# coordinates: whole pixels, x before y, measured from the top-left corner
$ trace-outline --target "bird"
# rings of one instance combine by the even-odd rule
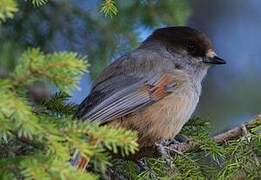
[[[156,142],[163,139],[169,139],[175,137],[181,130],[184,125],[191,117],[199,101],[202,88],[202,82],[209,69],[214,65],[226,64],[226,61],[218,56],[213,48],[210,40],[205,34],[193,28],[185,26],[171,26],[156,29],[142,42],[140,46],[120,57],[102,71],[93,84],[90,94],[82,101],[75,115],[76,118],[82,121],[95,122],[101,125],[105,125],[137,131],[138,135],[138,143],[140,148],[152,146]]]

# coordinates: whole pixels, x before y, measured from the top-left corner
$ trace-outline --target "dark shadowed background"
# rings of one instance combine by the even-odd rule
[[[91,66],[90,73],[85,75],[79,84],[80,90],[73,91],[71,101],[78,103],[88,94],[92,82],[105,66],[124,53],[134,48],[152,32],[154,28],[173,25],[188,25],[206,33],[211,39],[218,54],[227,61],[227,65],[214,67],[209,73],[203,84],[203,93],[196,114],[212,121],[216,131],[235,125],[261,112],[261,19],[261,0],[218,0],[214,1],[204,0],[189,0],[185,1],[173,0],[160,1],[156,0],[135,0],[117,1],[118,14],[110,18],[99,12],[101,2],[97,0],[74,0],[66,1],[54,0],[39,8],[35,8],[29,3],[21,1],[19,6],[20,10],[13,19],[0,25],[0,76],[12,71],[20,54],[29,47],[39,47],[46,52],[65,50],[76,51],[87,58]],[[41,88],[37,91],[46,91]]]

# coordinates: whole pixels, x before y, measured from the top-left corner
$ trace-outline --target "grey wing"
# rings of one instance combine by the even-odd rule
[[[112,88],[108,86],[104,89],[99,91],[94,91],[84,100],[80,106],[79,110],[76,115],[77,118],[81,119],[104,123],[113,119],[121,117],[144,107],[157,101],[170,94],[169,88],[171,88],[176,85],[174,77],[170,74],[163,74],[153,78],[149,80],[142,79],[137,82],[121,88],[120,90],[116,91]]]
[[[109,121],[126,115],[144,107],[157,101],[168,95],[171,92],[166,89],[171,86],[175,86],[175,76],[170,73],[155,71],[151,70],[150,73],[144,73],[147,75],[142,75],[142,73],[138,73],[138,75],[124,71],[121,67],[119,62],[119,64],[111,67],[109,72],[113,71],[113,69],[117,69],[114,74],[106,74],[106,69],[104,73],[107,78],[99,78],[99,80],[94,86],[89,96],[82,102],[76,115],[77,119],[88,120],[94,122],[105,123]],[[136,70],[132,70],[129,72],[133,72]]]

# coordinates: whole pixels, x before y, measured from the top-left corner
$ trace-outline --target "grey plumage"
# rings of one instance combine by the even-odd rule
[[[156,30],[149,38],[143,42],[141,46],[129,53],[119,58],[102,72],[95,82],[90,94],[81,104],[78,111],[75,115],[78,119],[101,123],[102,124],[117,120],[123,127],[138,130],[140,137],[151,136],[157,135],[157,137],[167,138],[172,135],[176,135],[184,124],[189,119],[195,108],[198,102],[201,91],[201,83],[209,68],[211,63],[216,64],[222,64],[221,58],[217,59],[209,41],[205,35],[193,29],[186,27],[170,27]],[[153,113],[160,113],[164,111],[168,113],[163,114],[157,125],[157,120],[152,117]],[[132,114],[136,117],[126,118],[122,121],[117,119],[125,117]],[[163,102],[168,105],[160,105]],[[156,132],[155,128],[159,128]],[[163,131],[166,127],[166,132]]]

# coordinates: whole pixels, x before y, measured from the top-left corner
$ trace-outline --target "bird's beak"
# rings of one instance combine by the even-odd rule
[[[205,57],[203,61],[204,63],[217,64],[226,64],[226,61],[216,55],[216,54],[213,50],[209,50],[206,55],[206,59]]]

